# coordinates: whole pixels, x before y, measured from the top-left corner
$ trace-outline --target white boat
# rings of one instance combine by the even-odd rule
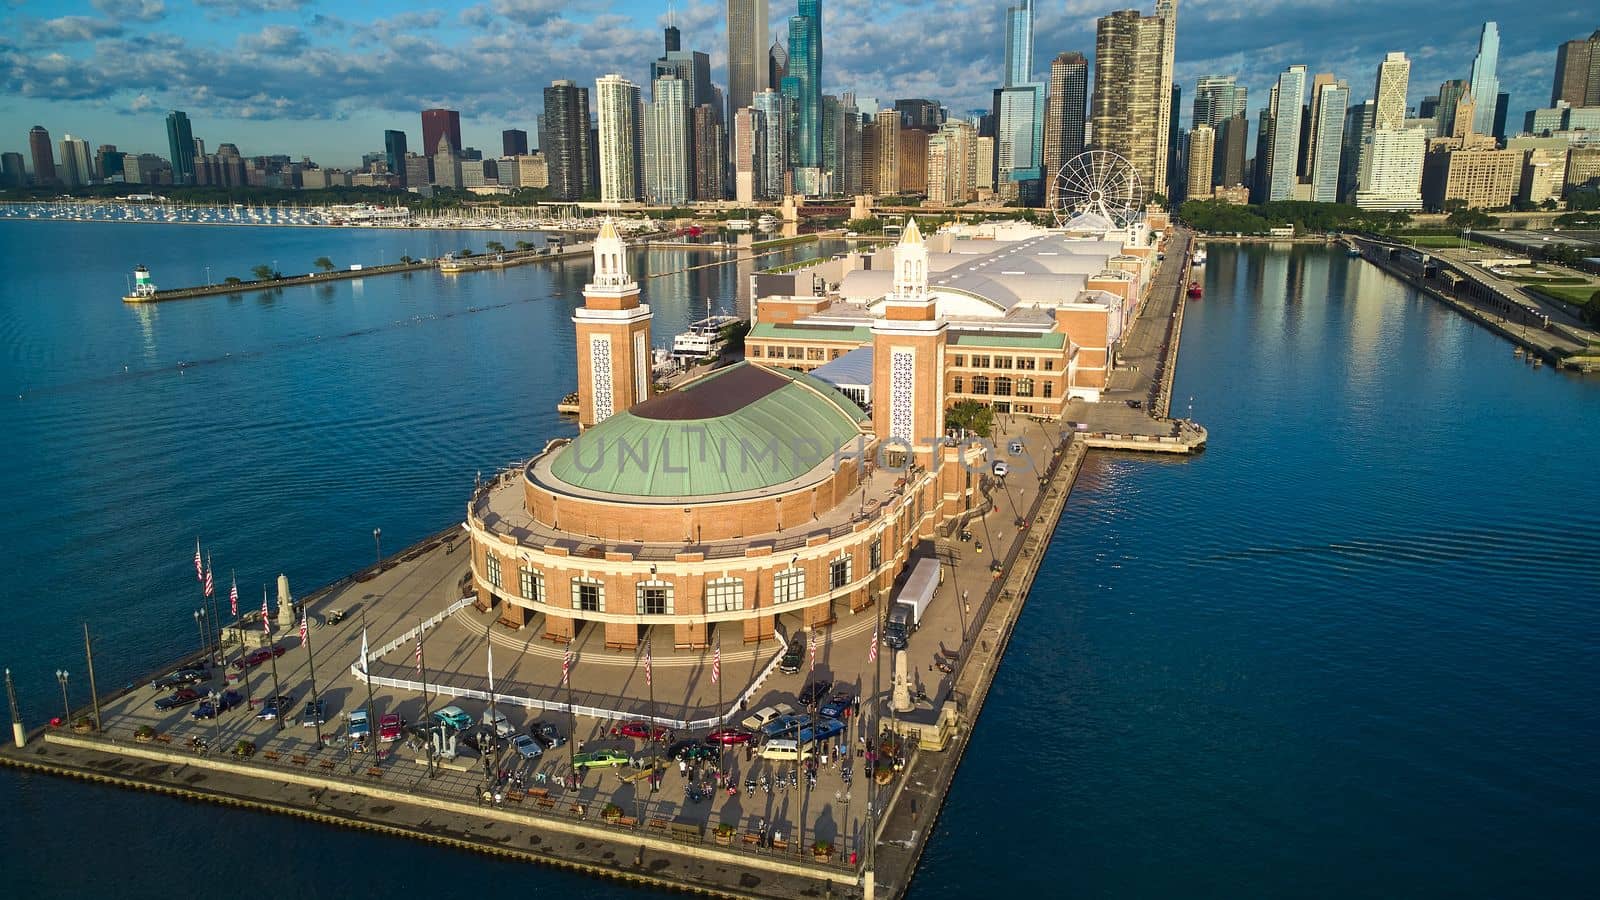
[[[764,214],[758,218],[757,223],[758,229],[764,232],[769,232],[776,229],[779,225],[779,219],[770,215]]]
[[[1206,251],[1201,247],[1194,252],[1192,259],[1192,265],[1197,267],[1205,265],[1207,257]]]
[[[732,231],[750,231],[753,226],[750,219],[730,219],[725,223],[728,229]]]
[[[719,355],[727,342],[728,333],[732,327],[742,321],[738,316],[723,314],[712,314],[711,301],[707,298],[707,316],[690,324],[689,329],[676,335],[673,340],[672,355],[677,358],[687,360],[699,360]]]

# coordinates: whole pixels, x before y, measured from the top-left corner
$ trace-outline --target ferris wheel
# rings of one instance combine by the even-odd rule
[[[1051,182],[1047,202],[1058,226],[1063,226],[1075,216],[1086,213],[1101,216],[1120,229],[1135,221],[1143,207],[1143,190],[1137,170],[1122,156],[1108,150],[1089,150],[1067,161],[1055,174]]]

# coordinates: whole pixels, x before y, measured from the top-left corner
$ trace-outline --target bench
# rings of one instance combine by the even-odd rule
[[[366,769],[366,774],[370,777],[377,778],[381,778],[384,774],[381,768],[374,766]]]
[[[291,762],[300,766],[304,766],[308,764],[309,760],[307,756],[300,754],[296,754],[291,757]]]
[[[553,809],[556,801],[546,796],[547,797],[536,797],[538,805],[542,808]]]
[[[652,818],[647,821],[647,826],[652,829],[663,831],[667,830],[668,824],[667,820],[656,818]]]
[[[154,735],[155,740],[164,744],[171,744],[171,736],[163,734]]]
[[[517,790],[509,790],[504,793],[504,799],[520,803],[524,798],[524,792]]]
[[[747,832],[742,835],[742,843],[747,846],[758,845],[760,841],[760,835],[757,833]]]
[[[276,761],[281,757],[277,751],[263,751],[263,757],[270,761]]]
[[[324,770],[332,770],[335,766],[335,762],[332,760],[323,760],[319,763],[319,767]]]
[[[773,850],[781,852],[783,851],[787,851],[789,844],[788,840],[773,839],[770,843]]]
[[[549,797],[549,793],[548,789],[542,788],[536,788],[527,791],[526,794],[529,796],[541,799],[545,799]]]
[[[611,821],[611,824],[619,827],[631,829],[636,828],[638,824],[638,820],[633,817],[622,816]]]

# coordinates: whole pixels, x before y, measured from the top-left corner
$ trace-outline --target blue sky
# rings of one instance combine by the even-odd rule
[[[557,77],[587,83],[612,70],[641,82],[649,61],[658,55],[668,3],[633,0],[477,0],[450,5],[422,0],[0,0],[0,150],[26,150],[26,131],[34,124],[126,150],[167,153],[163,119],[166,109],[185,108],[208,149],[231,140],[246,154],[308,154],[325,165],[352,165],[364,151],[381,149],[384,128],[401,128],[420,144],[419,109],[436,105],[461,109],[465,143],[498,153],[501,128],[534,129],[544,86]],[[1413,59],[1412,104],[1449,77],[1467,78],[1482,21],[1498,20],[1502,37],[1500,76],[1516,124],[1526,109],[1547,104],[1557,44],[1600,28],[1600,12],[1588,6],[1481,0],[1180,0],[1176,77],[1184,89],[1184,126],[1194,78],[1209,73],[1238,73],[1259,107],[1279,70],[1295,62],[1348,79],[1356,100],[1370,95],[1377,65],[1387,51],[1403,50]],[[824,90],[880,98],[929,97],[960,111],[986,105],[1002,69],[1005,0],[824,0]],[[1038,4],[1034,66],[1042,75],[1054,53],[1070,49],[1093,55],[1094,18],[1124,5],[1111,0],[1060,0]],[[711,53],[715,81],[725,84],[724,3],[683,0],[674,13],[686,47]],[[793,0],[773,0],[770,18],[775,34],[793,11]]]

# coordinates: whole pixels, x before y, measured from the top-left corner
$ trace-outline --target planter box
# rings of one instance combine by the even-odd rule
[[[734,833],[728,832],[717,831],[713,833],[715,843],[720,846],[731,846],[734,837]]]

